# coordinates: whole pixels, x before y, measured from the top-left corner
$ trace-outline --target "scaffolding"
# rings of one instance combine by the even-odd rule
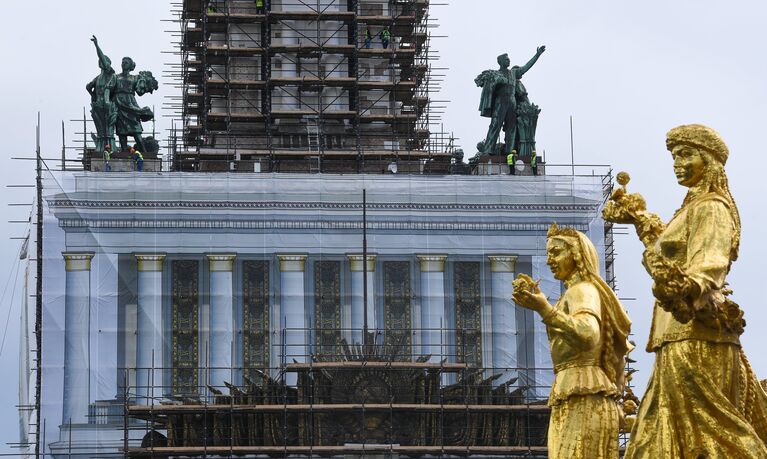
[[[231,381],[209,381],[218,369],[199,367],[195,385],[159,387],[158,381],[166,381],[171,369],[154,368],[137,379],[133,374],[137,369],[126,370],[122,412],[106,407],[94,411],[93,423],[123,422],[125,457],[203,457],[211,455],[257,457],[368,457],[407,455],[411,457],[547,457],[546,439],[550,409],[530,378],[528,368],[486,368],[461,361],[459,346],[440,343],[440,355],[413,355],[401,332],[370,332],[363,343],[348,344],[341,338],[330,352],[302,345],[300,351],[290,350],[283,339],[279,346],[283,362],[279,367],[225,368]],[[436,335],[471,334],[472,330],[444,330]],[[282,330],[281,335],[298,332],[308,334],[314,330]],[[433,330],[407,330],[415,336]],[[350,330],[335,330],[338,337]],[[152,392],[163,396],[145,397]],[[283,361],[290,354],[292,362]]]
[[[440,131],[440,108],[432,96],[439,90],[440,78],[434,65],[438,57],[429,45],[436,22],[430,17],[428,0],[264,0],[262,5],[252,0],[185,0],[174,5],[174,14],[181,33],[174,53],[180,60],[168,74],[181,94],[171,98],[166,110],[181,127],[172,131],[172,170],[194,171],[382,173],[395,164],[398,171],[421,173],[449,173],[454,146],[451,138]]]

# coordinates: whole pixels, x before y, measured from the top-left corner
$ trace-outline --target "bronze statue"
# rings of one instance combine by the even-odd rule
[[[518,74],[515,92],[517,107],[517,127],[516,144],[512,149],[518,152],[519,157],[532,158],[535,151],[535,135],[537,124],[538,116],[541,110],[538,106],[530,102],[527,91],[521,80],[523,74]]]
[[[501,129],[503,129],[506,148],[505,155],[518,146],[519,137],[517,132],[518,128],[518,118],[520,114],[518,110],[518,95],[523,99],[525,121],[530,117],[531,110],[525,89],[520,79],[536,62],[540,56],[545,50],[545,46],[540,46],[533,57],[522,67],[515,66],[509,69],[510,63],[509,55],[505,54],[498,56],[497,61],[500,67],[498,70],[485,70],[475,78],[475,82],[482,90],[479,109],[482,117],[491,117],[491,123],[480,153],[494,154]],[[534,136],[534,125],[526,124],[527,143],[534,142],[530,136],[531,129]],[[537,111],[534,117],[537,123]]]
[[[100,152],[104,152],[107,144],[114,148],[114,142],[115,124],[117,116],[117,109],[113,101],[114,91],[117,81],[115,72],[111,65],[111,60],[104,54],[99,46],[97,38],[94,35],[91,40],[95,45],[99,61],[100,74],[85,86],[91,97],[91,113],[96,129],[97,135],[93,138],[96,145],[96,151]]]
[[[135,62],[129,57],[124,57],[122,61],[122,73],[117,76],[114,100],[117,107],[116,131],[120,141],[122,151],[128,150],[127,137],[132,136],[140,152],[147,152],[141,135],[143,131],[141,122],[153,120],[154,115],[149,107],[140,107],[137,103],[135,95],[141,96],[147,93],[151,93],[158,88],[158,83],[150,71],[141,71],[137,76],[129,73],[136,68]]]
[[[625,457],[629,459],[653,457],[706,458],[767,458],[767,396],[754,374],[740,346],[739,336],[745,325],[740,308],[729,297],[732,292],[727,286],[726,277],[738,255],[741,225],[737,208],[730,192],[724,167],[730,152],[718,133],[705,126],[694,124],[676,127],[667,134],[666,144],[674,161],[674,170],[678,183],[688,189],[685,199],[668,224],[664,224],[658,216],[649,212],[641,195],[627,193],[626,186],[631,178],[625,172],[618,175],[619,188],[615,190],[603,212],[605,220],[633,225],[645,247],[643,264],[653,280],[652,292],[656,299],[647,351],[656,353],[655,367],[637,415]]]
[[[513,300],[521,306],[536,311],[546,323],[555,375],[549,398],[549,404],[552,408],[548,436],[548,457],[556,459],[617,459],[619,454],[618,436],[621,419],[621,411],[618,401],[623,395],[625,375],[626,356],[633,346],[627,340],[631,323],[616,295],[599,275],[598,255],[595,247],[585,235],[571,228],[559,228],[555,223],[548,232],[547,261],[556,279],[564,282],[567,289],[555,306],[551,305],[533,280],[525,274],[520,274],[514,282]]]
[[[96,47],[101,74],[85,86],[91,97],[91,112],[97,133],[94,137],[97,152],[104,152],[109,144],[115,152],[114,137],[116,131],[120,141],[121,151],[129,151],[127,137],[131,135],[134,139],[139,151],[146,153],[148,148],[155,148],[155,144],[147,145],[141,135],[143,130],[140,122],[153,120],[154,115],[149,107],[139,107],[136,101],[135,94],[140,96],[146,93],[151,93],[158,88],[158,83],[151,72],[143,71],[136,75],[129,74],[135,68],[135,63],[129,56],[122,59],[122,72],[117,76],[111,65],[111,61],[102,51],[95,36],[91,39]]]

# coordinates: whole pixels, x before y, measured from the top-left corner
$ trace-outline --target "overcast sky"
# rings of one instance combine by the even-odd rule
[[[482,70],[496,67],[496,55],[508,52],[513,64],[522,65],[533,55],[537,46],[545,43],[548,49],[524,79],[532,101],[541,107],[536,144],[549,163],[570,163],[569,117],[573,116],[575,163],[604,164],[632,173],[630,190],[644,193],[649,207],[667,220],[683,199],[684,191],[675,181],[670,157],[665,148],[665,133],[675,125],[698,122],[719,130],[732,151],[726,168],[743,223],[742,251],[728,279],[749,323],[741,340],[758,376],[767,378],[767,361],[762,328],[767,319],[761,286],[767,251],[764,228],[765,134],[767,130],[767,62],[765,58],[767,7],[762,1],[646,0],[641,2],[581,1],[454,0],[448,5],[432,6],[431,13],[442,25],[432,33],[446,37],[432,39],[432,48],[441,58],[442,92],[434,98],[449,101],[443,120],[446,131],[453,131],[470,157],[486,132],[488,119],[480,117],[477,109],[480,92],[472,80]],[[76,125],[68,121],[80,117],[89,100],[83,86],[99,72],[90,36],[96,33],[104,50],[117,65],[122,56],[131,55],[137,63],[137,70],[149,69],[159,76],[173,60],[171,43],[170,2],[158,0],[106,1],[102,0],[4,2],[2,12],[6,20],[0,31],[0,43],[4,64],[0,77],[0,132],[4,153],[0,159],[0,182],[6,185],[33,184],[33,163],[10,158],[33,156],[36,115],[42,112],[43,156],[55,158],[61,154],[61,121],[65,120],[69,145]],[[652,303],[648,278],[640,264],[642,248],[632,230],[617,237],[619,296],[637,300],[624,302],[634,323],[639,392],[643,392],[654,358],[642,351],[649,332]],[[16,413],[19,297],[10,302],[11,286],[0,306],[0,333],[11,318],[0,362],[4,374],[0,382],[0,451],[17,438]],[[5,220],[26,220],[29,209],[6,204],[32,201],[30,189],[4,187],[0,199],[5,218],[0,221],[0,236],[22,236],[25,227]],[[20,240],[0,239],[0,289],[15,268]],[[142,97],[140,103],[161,108],[165,97],[174,93],[169,81],[162,78],[159,92]],[[159,119],[158,130],[169,127],[165,119]]]

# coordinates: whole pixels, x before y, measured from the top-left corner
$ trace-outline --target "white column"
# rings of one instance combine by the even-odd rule
[[[511,298],[513,289],[512,285],[517,257],[512,255],[490,255],[491,279],[491,293],[492,301],[491,324],[492,335],[489,341],[482,344],[486,346],[491,344],[492,352],[492,365],[495,373],[504,373],[509,368],[517,368],[516,307]],[[500,383],[506,382],[502,380],[496,380]],[[486,335],[483,331],[483,341]]]
[[[447,255],[416,255],[420,263],[421,279],[420,285],[421,297],[421,315],[422,339],[420,352],[422,355],[431,354],[430,362],[438,362],[447,356],[455,354],[454,350],[448,347],[446,330],[447,325],[445,311],[444,270]]]
[[[364,289],[363,254],[346,254],[350,262],[351,278],[351,309],[350,313],[351,321],[351,343],[363,343],[364,315]],[[375,259],[376,254],[367,254],[367,308],[368,328],[369,332],[375,332],[376,328],[375,295],[374,280]]]
[[[90,275],[91,263],[94,253],[90,252],[64,252],[66,276],[65,283],[65,331],[64,354],[63,409],[62,424],[79,424],[88,422],[90,356],[89,352],[90,314]]]
[[[309,333],[305,307],[305,300],[304,287],[306,254],[282,254],[278,256],[280,267],[280,304],[284,322],[285,332],[284,336],[285,362],[292,364],[293,360],[304,363],[308,361],[310,352]],[[296,386],[297,376],[295,372],[287,372],[286,377],[286,384]]]
[[[535,396],[539,399],[547,398],[554,380],[553,365],[549,348],[549,341],[546,326],[537,314],[532,322],[533,335],[532,346],[533,362],[530,362],[529,367],[534,375],[534,380]],[[541,255],[532,256],[532,278],[540,280],[539,287],[542,293],[547,296],[549,302],[555,305],[561,295],[563,283],[556,279],[547,263],[547,256]],[[527,312],[532,315],[532,310]]]
[[[224,381],[232,382],[233,348],[234,335],[233,290],[233,265],[236,254],[208,254],[210,277],[209,341],[210,339],[209,378],[210,384],[217,387],[224,387]]]
[[[136,403],[141,405],[158,404],[163,395],[164,353],[163,345],[162,294],[162,273],[165,254],[135,254],[138,264],[138,278],[137,282],[138,298],[137,310],[136,377]]]

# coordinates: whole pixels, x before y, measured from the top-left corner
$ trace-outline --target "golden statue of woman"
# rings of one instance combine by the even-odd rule
[[[731,300],[726,280],[731,264],[737,258],[740,239],[740,221],[738,211],[730,192],[724,166],[730,153],[721,138],[713,129],[700,125],[685,125],[672,129],[667,135],[667,147],[674,159],[674,170],[678,183],[689,189],[685,199],[668,224],[664,224],[657,215],[647,212],[644,200],[639,194],[627,194],[625,187],[629,180],[628,174],[620,173],[617,181],[624,186],[616,190],[604,210],[604,216],[609,221],[633,224],[646,248],[642,262],[653,279],[653,293],[656,299],[647,351],[656,353],[655,366],[637,416],[625,458],[767,458],[767,397],[755,377],[740,347],[739,337],[745,324],[739,306]]]
[[[513,298],[516,303],[540,314],[547,328],[555,374],[549,398],[549,404],[552,410],[548,435],[548,455],[554,459],[617,459],[619,454],[618,438],[621,415],[618,399],[623,392],[625,359],[632,346],[627,341],[631,322],[614,293],[600,276],[597,252],[594,246],[585,235],[571,228],[558,228],[555,223],[548,232],[547,261],[556,279],[564,282],[567,289],[554,307],[529,276],[521,273],[514,282]]]

